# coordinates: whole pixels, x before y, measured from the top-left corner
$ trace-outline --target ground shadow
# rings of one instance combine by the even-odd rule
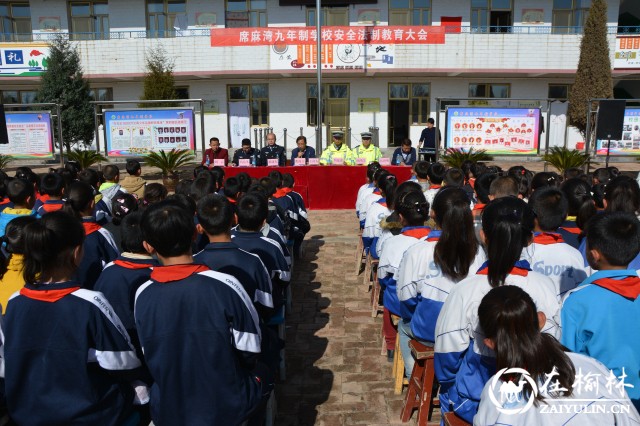
[[[300,426],[315,425],[318,414],[317,407],[327,400],[334,381],[334,375],[332,371],[314,366],[315,362],[321,358],[327,349],[328,339],[316,336],[317,332],[325,327],[329,321],[329,314],[321,311],[329,306],[330,300],[320,295],[320,283],[315,280],[316,276],[318,253],[324,242],[321,236],[312,236],[303,243],[302,257],[296,260],[292,282],[292,313],[287,319],[286,351],[287,377],[285,382],[276,384],[276,393],[278,405],[278,415],[276,421],[277,426]]]

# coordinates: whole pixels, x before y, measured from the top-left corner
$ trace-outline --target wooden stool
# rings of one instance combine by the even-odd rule
[[[409,386],[407,394],[405,398],[401,415],[401,421],[406,423],[410,419],[414,409],[418,408],[418,426],[422,426],[426,425],[431,416],[434,406],[439,406],[439,402],[434,396],[433,392],[435,379],[434,356],[434,348],[422,344],[415,340],[411,340],[409,343],[412,355],[416,359],[409,382]]]
[[[403,387],[409,383],[405,376],[405,370],[404,361],[402,353],[400,349],[400,332],[399,330],[396,339],[394,353],[394,357],[392,371],[392,375],[394,379],[394,394],[399,395],[402,393]]]
[[[444,423],[447,426],[471,426],[471,424],[467,422],[458,416],[453,412],[446,412],[448,413],[444,413],[443,417]]]
[[[377,273],[373,275],[376,277],[375,281],[370,285],[372,286],[371,293],[371,316],[374,318],[378,317],[378,313],[383,311],[384,307],[380,302],[381,286],[377,279]]]
[[[360,230],[358,238],[358,242],[355,254],[355,264],[356,272],[355,270],[356,275],[359,275],[362,269],[362,264],[364,263],[365,259],[364,247],[362,237],[362,230]]]

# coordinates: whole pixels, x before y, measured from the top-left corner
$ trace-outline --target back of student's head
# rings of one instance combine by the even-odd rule
[[[474,190],[476,194],[479,203],[483,204],[487,204],[490,200],[489,196],[491,183],[499,176],[494,173],[483,173],[477,177],[474,186]]]
[[[414,168],[416,175],[419,179],[427,179],[428,177],[428,172],[430,165],[427,161],[419,161],[415,163],[415,167]]]
[[[231,177],[226,179],[225,184],[223,188],[224,195],[229,198],[233,199],[237,199],[238,195],[242,192],[241,189],[241,184],[237,177]]]
[[[637,256],[640,251],[640,223],[634,214],[626,212],[606,212],[604,213],[595,215],[588,223],[586,228],[587,248],[587,258],[594,269],[600,269],[598,264],[592,264],[593,260],[590,251],[597,250],[611,266],[620,267],[626,267]]]
[[[69,185],[66,195],[66,200],[63,209],[65,212],[78,218],[82,218],[84,214],[90,213],[91,205],[94,201],[94,197],[93,188],[89,185],[83,182],[77,181]]]
[[[102,170],[104,179],[107,181],[111,182],[116,180],[119,176],[119,167],[113,164],[107,164]]]
[[[474,230],[473,217],[470,208],[467,193],[459,187],[444,187],[436,195],[431,206],[436,224],[443,231],[434,250],[434,261],[444,275],[455,281],[465,278],[469,274],[469,269],[477,254],[478,245]]]
[[[387,204],[390,209],[397,210],[399,201],[409,193],[412,192],[418,192],[422,193],[421,186],[417,182],[411,181],[406,181],[397,186],[394,193],[393,199],[387,199]]]
[[[562,191],[557,188],[549,187],[534,191],[527,202],[536,215],[538,225],[543,232],[555,232],[562,224],[566,219],[568,207],[568,202]]]
[[[212,193],[216,192],[217,187],[213,177],[209,175],[202,174],[193,181],[189,192],[189,196],[196,202],[205,196]]]
[[[288,173],[284,173],[282,176],[282,186],[286,188],[293,188],[295,184],[295,180],[292,174]]]
[[[143,205],[147,206],[153,204],[157,203],[165,199],[168,193],[167,189],[163,184],[157,183],[149,183],[145,185],[143,199]]]
[[[126,163],[125,168],[128,174],[133,176],[137,174],[141,169],[141,165],[139,161],[135,159],[128,159]]]
[[[63,188],[65,183],[61,175],[57,173],[47,173],[41,177],[39,188],[41,192],[50,196],[61,196],[63,192]]]
[[[458,168],[450,168],[445,172],[445,176],[443,180],[445,185],[448,186],[462,187],[464,184],[465,176],[462,170]]]
[[[79,172],[83,169],[82,168],[78,162],[74,161],[68,161],[66,162],[65,163],[64,168],[70,172],[73,180],[76,180]]]
[[[516,286],[506,285],[491,289],[483,298],[478,308],[478,315],[479,323],[485,337],[493,342],[496,359],[496,366],[498,370],[518,365],[527,365],[527,371],[536,383],[542,383],[547,378],[545,374],[552,370],[557,371],[559,384],[566,389],[563,393],[565,397],[571,395],[575,377],[575,367],[564,351],[563,347],[555,338],[548,334],[540,332],[540,321],[537,307],[532,299],[524,290]],[[527,394],[532,394],[531,386],[525,381],[523,391]],[[535,400],[543,400],[544,396],[540,393],[536,393]]]
[[[613,212],[625,212],[637,214],[640,209],[640,188],[637,181],[625,175],[621,175],[610,180],[605,189],[604,198],[606,202],[606,210]]]
[[[228,233],[232,226],[233,220],[233,208],[230,202],[226,198],[214,194],[210,194],[199,200],[197,207],[197,215],[199,224],[203,227],[207,234],[212,235],[219,235]]]
[[[38,177],[36,173],[34,172],[33,172],[31,168],[24,166],[22,166],[17,168],[15,174],[15,178],[25,180],[29,182],[33,185],[36,185],[38,181]]]
[[[251,183],[251,177],[245,172],[241,172],[236,175],[236,177],[240,183],[240,192],[247,192]]]
[[[141,227],[143,211],[134,211],[123,218],[120,225],[121,243],[122,250],[125,252],[140,254],[147,254],[143,244],[144,240]]]
[[[278,188],[282,187],[282,183],[283,177],[281,172],[277,170],[272,170],[274,171],[269,172],[268,176],[272,181],[275,185],[277,189]]]
[[[127,193],[118,193],[112,200],[112,223],[117,226],[120,225],[124,218],[129,215],[137,211],[139,206],[138,200],[133,194]]]
[[[603,168],[599,168],[594,171],[592,176],[594,184],[598,183],[607,184],[609,183],[609,181],[620,175],[619,169],[615,167],[607,167]]]
[[[78,174],[78,180],[85,183],[89,185],[97,190],[100,185],[100,179],[99,175],[97,171],[93,169],[83,169]]]
[[[534,174],[522,166],[513,166],[508,170],[507,174],[515,179],[518,185],[518,194],[525,198],[529,195],[530,182]]]
[[[538,172],[532,179],[530,185],[530,193],[540,189],[550,187],[557,188],[560,184],[560,177],[554,172]]]
[[[21,178],[17,178],[10,181],[7,185],[7,195],[10,200],[16,205],[21,205],[19,206],[27,205],[30,197],[32,200],[35,195],[34,189],[34,185],[30,182]]]
[[[264,177],[260,179],[259,183],[264,189],[268,197],[272,197],[275,193],[277,188],[275,183],[271,178],[267,177]]]
[[[423,226],[429,217],[429,204],[421,190],[405,192],[398,198],[395,204],[395,210],[405,221],[405,226]]]
[[[255,232],[259,231],[268,215],[268,202],[266,197],[256,192],[249,192],[242,197],[238,202],[238,209],[237,213],[239,226],[242,230]]]
[[[62,211],[54,211],[45,215],[40,219],[27,225],[24,230],[25,252],[23,274],[26,283],[46,282],[54,278],[70,278],[77,268],[75,251],[83,244],[85,236],[84,229],[79,219]]]
[[[4,237],[2,239],[6,244],[6,252],[13,254],[25,254],[24,231],[25,227],[31,223],[35,222],[37,220],[34,216],[28,215],[30,216],[19,216],[13,219],[7,224]]]
[[[596,209],[594,199],[591,193],[591,186],[586,182],[579,178],[572,178],[563,182],[561,189],[566,197],[568,204],[568,216],[575,216],[577,225],[580,229],[584,229],[587,222],[592,216],[596,214]]]
[[[381,169],[376,170],[373,175],[375,185],[378,189],[382,177],[391,173],[383,168],[379,168]]]
[[[7,194],[7,189],[6,184],[13,178],[9,178],[7,174],[4,171],[0,170],[0,199],[5,197]]]
[[[191,247],[195,232],[195,224],[193,216],[189,211],[177,203],[166,200],[165,201],[151,205],[144,212],[142,218],[142,232],[144,241],[152,247],[160,256],[167,257],[174,257],[191,253]]]
[[[225,173],[223,168],[219,166],[215,166],[211,168],[210,172],[216,184],[218,189],[222,187],[223,185],[224,180],[225,176]]]
[[[51,169],[50,168],[50,173],[55,173],[59,175],[62,179],[63,181],[63,187],[67,187],[70,183],[76,180],[77,174],[76,174],[74,178],[74,174],[68,168],[64,167],[63,168]],[[39,188],[42,193],[45,193],[43,189],[41,188],[41,184],[42,182],[40,180],[40,184]]]
[[[193,218],[196,213],[196,202],[190,197],[186,195],[182,194],[173,194],[165,198],[164,202],[171,205],[176,205],[187,211]]]
[[[176,186],[174,193],[177,194],[181,194],[187,196],[189,196],[191,190],[191,186],[194,181],[194,179],[181,179]]]
[[[499,176],[491,182],[489,191],[490,195],[496,199],[510,196],[515,197],[519,195],[519,186],[517,181],[511,176]]]
[[[193,177],[194,179],[198,177],[201,173],[208,173],[209,171],[208,167],[207,167],[203,165],[199,165],[195,167],[194,168],[193,173]]]
[[[373,161],[367,165],[367,170],[366,172],[367,178],[369,182],[373,182],[373,175],[375,171],[381,168],[381,166],[378,161]]]
[[[476,179],[481,175],[488,172],[488,168],[487,167],[484,163],[480,162],[476,162],[470,165],[470,172]]]
[[[395,175],[389,174],[383,176],[385,177],[379,181],[380,185],[379,186],[381,193],[389,202],[393,203],[394,198],[396,189],[398,184],[397,179]]]
[[[432,184],[438,185],[442,184],[446,171],[446,169],[444,165],[440,163],[432,163],[429,167],[427,173],[429,180]]]
[[[503,197],[493,201],[486,206],[482,214],[482,228],[485,238],[487,256],[489,264],[488,271],[488,280],[492,287],[502,285],[511,270],[520,258],[522,251],[531,241],[535,215],[529,206],[521,199],[514,197]]]
[[[573,167],[574,168],[568,168],[564,170],[563,175],[563,180],[565,181],[570,179],[577,178],[584,174],[584,173],[581,169]]]

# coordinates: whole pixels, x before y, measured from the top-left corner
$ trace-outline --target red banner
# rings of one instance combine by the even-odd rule
[[[321,28],[321,39],[323,44],[445,44],[446,26],[396,26],[374,27],[327,26]],[[284,44],[289,45],[315,44],[317,40],[317,30],[312,27],[254,27],[250,28],[235,28],[211,29],[211,47],[232,46],[258,46]]]

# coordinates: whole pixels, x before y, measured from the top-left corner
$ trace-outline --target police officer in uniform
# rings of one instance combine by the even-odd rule
[[[261,161],[260,165],[265,166],[267,165],[267,159],[278,159],[278,165],[282,167],[286,165],[286,155],[285,151],[283,147],[276,144],[276,136],[273,132],[266,135],[267,145],[260,150]]]
[[[333,139],[333,143],[326,148],[323,152],[320,159],[320,164],[325,165],[330,165],[334,164],[334,158],[341,157],[344,159],[344,165],[354,165],[355,162],[352,151],[348,148],[346,144],[343,144],[344,132],[340,131],[334,131],[332,135]]]

